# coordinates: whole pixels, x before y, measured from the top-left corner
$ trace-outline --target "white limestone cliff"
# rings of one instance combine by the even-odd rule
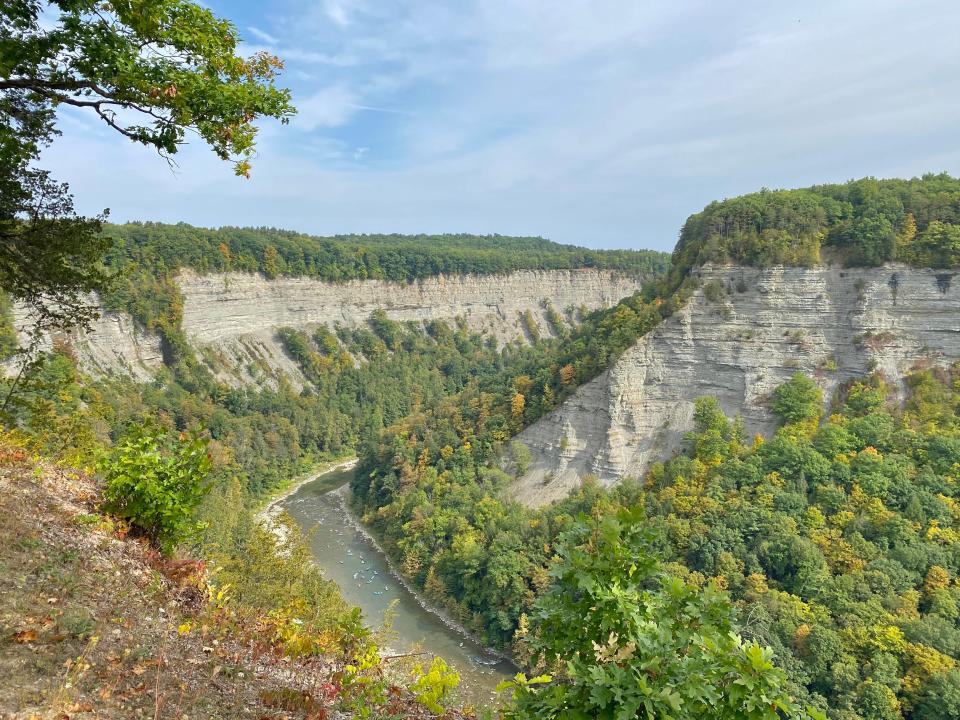
[[[221,379],[232,384],[272,382],[282,374],[297,385],[302,379],[296,364],[286,355],[275,334],[283,326],[309,330],[322,324],[355,327],[365,324],[374,310],[383,309],[390,318],[401,321],[463,320],[470,328],[492,334],[501,344],[525,335],[521,315],[529,310],[545,335],[550,333],[545,308],[550,305],[559,313],[584,306],[590,310],[610,306],[639,289],[641,281],[609,270],[579,269],[574,270],[520,271],[502,275],[437,276],[407,284],[376,280],[356,280],[337,284],[306,278],[280,278],[269,280],[261,275],[237,273],[203,275],[183,270],[176,278],[184,300],[182,328],[194,349]],[[127,376],[145,382],[163,365],[159,340],[138,330],[128,315],[105,312],[89,333],[76,333],[64,339],[74,348],[83,369],[101,376]],[[19,328],[28,322],[20,312],[14,320]]]
[[[635,344],[610,369],[577,390],[563,404],[517,436],[534,454],[529,470],[512,488],[514,496],[533,507],[563,497],[588,473],[607,486],[626,476],[642,477],[652,462],[668,457],[680,447],[684,433],[691,429],[694,399],[714,395],[729,417],[740,413],[749,432],[769,432],[774,425],[766,404],[773,389],[798,370],[816,376],[828,399],[839,383],[877,368],[891,379],[900,378],[918,363],[948,364],[960,360],[960,283],[951,272],[892,266],[872,269],[707,267],[700,270],[701,287],[683,309]]]

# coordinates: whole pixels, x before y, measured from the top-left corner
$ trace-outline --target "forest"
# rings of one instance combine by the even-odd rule
[[[186,224],[132,223],[105,226],[104,233],[113,243],[106,257],[108,263],[119,268],[128,264],[167,273],[185,267],[201,272],[260,272],[267,277],[302,276],[333,282],[361,279],[380,279],[406,283],[441,274],[500,274],[523,269],[542,270],[592,267],[612,269],[639,276],[662,274],[670,264],[667,254],[650,250],[597,250],[556,243],[539,237],[483,236],[462,234],[430,235],[345,235],[318,237],[272,228],[201,228]]]
[[[871,267],[895,260],[920,267],[949,268],[960,265],[960,180],[942,173],[908,180],[866,178],[835,185],[822,185],[796,190],[767,190],[710,204],[702,211],[687,218],[673,254],[671,276],[677,281],[694,268],[707,262],[728,263],[764,267],[780,264],[810,266],[829,260],[852,266]]]
[[[459,447],[441,446],[434,462],[429,443],[413,441],[424,430],[406,425],[395,429],[378,456],[367,460],[368,479],[358,481],[355,496],[407,575],[420,583],[426,594],[493,642],[525,657],[531,614],[549,584],[558,538],[582,522],[578,517],[615,515],[619,509],[639,509],[655,539],[650,543],[671,574],[700,589],[711,587],[729,593],[740,611],[741,634],[772,648],[797,697],[839,719],[950,718],[960,709],[959,639],[960,563],[956,540],[960,518],[956,474],[960,467],[960,369],[947,371],[919,369],[906,379],[907,395],[902,407],[888,383],[877,374],[849,384],[831,401],[829,415],[823,418],[821,393],[813,381],[799,373],[775,392],[771,408],[782,423],[775,436],[746,438],[739,420],[725,417],[712,398],[700,399],[685,454],[653,468],[647,477],[604,491],[588,478],[570,498],[535,512],[503,499],[512,464],[501,467],[474,459],[470,435]],[[471,421],[452,414],[449,425]]]
[[[740,644],[701,660],[719,673],[713,686],[755,662],[783,714],[851,720],[931,720],[954,717],[960,707],[960,599],[956,476],[960,468],[960,373],[921,365],[903,381],[874,374],[845,384],[834,398],[823,399],[815,382],[799,374],[775,392],[769,403],[781,426],[773,436],[747,438],[738,418],[726,418],[711,398],[700,399],[684,453],[606,491],[588,476],[568,499],[534,511],[508,500],[507,486],[526,470],[530,452],[511,437],[555,407],[688,301],[697,280],[653,263],[642,291],[603,311],[545,307],[548,329],[529,318],[527,338],[503,346],[457,322],[399,323],[377,310],[363,327],[280,328],[276,335],[309,384],[298,390],[282,377],[264,387],[229,387],[217,381],[179,332],[178,293],[166,259],[142,257],[137,267],[162,268],[153,285],[127,278],[133,293],[107,296],[145,325],[185,344],[151,384],[84,377],[68,342],[57,344],[21,383],[6,409],[7,421],[44,455],[81,463],[105,443],[129,448],[146,417],[168,436],[202,429],[214,477],[180,542],[218,561],[245,603],[270,608],[262,583],[271,552],[247,514],[257,499],[318,462],[356,452],[362,460],[352,488],[354,506],[400,569],[426,596],[490,645],[509,651],[532,676],[511,688],[516,717],[550,716],[549,703],[573,703],[599,712],[608,701],[582,695],[584,687],[598,683],[598,666],[556,667],[549,649],[576,642],[555,619],[577,611],[563,585],[596,576],[599,588],[633,570],[612,561],[621,552],[647,560],[641,585],[651,617],[675,622],[663,637],[682,638],[682,612],[670,598],[688,597],[720,633],[732,631]],[[317,604],[318,632],[339,632],[346,643],[356,627],[326,586],[307,576],[295,582],[297,598]],[[917,244],[950,206],[933,203],[948,179],[935,177],[889,184],[893,188],[912,188]],[[170,240],[185,225],[159,226],[159,240],[114,244],[115,267]],[[840,211],[819,224],[815,237],[834,238],[846,221]],[[603,679],[613,698],[636,686],[630,674]],[[599,532],[611,536],[604,556],[578,553]],[[694,695],[670,701],[695,703],[701,688],[678,667],[676,681]],[[685,235],[706,215],[719,222],[725,202],[690,218]],[[741,208],[757,201],[782,221],[762,194],[727,202]],[[652,640],[632,625],[616,632],[635,644]],[[761,249],[770,233],[739,234]],[[178,268],[224,269],[180,258]],[[787,191],[776,198],[810,197],[811,191]],[[624,619],[613,610],[604,627]],[[537,673],[557,680],[536,683]],[[563,561],[577,566],[564,576]]]

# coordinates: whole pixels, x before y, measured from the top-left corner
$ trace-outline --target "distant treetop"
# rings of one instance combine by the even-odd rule
[[[889,261],[900,261],[923,267],[946,268],[960,265],[960,181],[947,174],[926,175],[921,178],[880,180],[871,178],[794,190],[766,190],[714,203],[687,219],[673,254],[673,278],[683,278],[690,269],[710,261],[764,267],[778,264],[811,266],[829,258],[848,266],[876,266]]]
[[[199,228],[184,224],[133,223],[107,226],[104,232],[115,240],[107,260],[117,268],[130,263],[165,274],[187,267],[203,273],[228,271],[259,272],[270,278],[281,276],[305,276],[335,282],[357,279],[382,279],[405,282],[442,274],[495,274],[521,270],[539,270],[589,268],[611,269],[650,278],[666,274],[670,261],[669,254],[650,250],[596,250],[560,244],[538,237],[479,236],[464,234],[426,235],[341,235],[330,237],[317,237],[271,228]]]

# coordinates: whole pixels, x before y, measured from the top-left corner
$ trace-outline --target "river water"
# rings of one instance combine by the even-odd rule
[[[354,470],[335,469],[305,484],[281,503],[284,508],[304,531],[310,543],[317,563],[326,577],[338,583],[345,601],[360,608],[367,622],[373,626],[381,625],[386,610],[394,603],[390,647],[398,652],[421,651],[442,657],[461,674],[460,695],[470,704],[492,704],[495,698],[494,689],[498,682],[517,673],[513,665],[492,655],[481,646],[447,625],[435,614],[426,610],[410,592],[392,575],[386,559],[355,525],[345,510],[342,497],[333,492],[352,480]]]

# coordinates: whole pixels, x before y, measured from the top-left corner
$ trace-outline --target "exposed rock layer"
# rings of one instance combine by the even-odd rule
[[[596,308],[609,306],[639,289],[641,281],[608,271],[582,269],[555,271],[522,271],[504,275],[439,276],[405,284],[376,280],[358,280],[335,284],[304,278],[282,278],[274,280],[251,274],[200,275],[184,272],[177,278],[184,297],[183,329],[193,344],[202,351],[221,379],[231,382],[262,382],[270,370],[281,372],[296,383],[300,376],[295,364],[287,357],[275,336],[279,327],[311,328],[321,324],[353,327],[365,324],[374,310],[383,309],[393,320],[421,322],[462,318],[471,329],[491,333],[501,343],[526,335],[521,315],[528,310],[544,334],[551,332],[545,309],[549,305],[562,314],[568,308]]]
[[[548,305],[562,315],[569,308],[596,308],[609,306],[639,289],[641,281],[606,270],[580,269],[547,271],[523,271],[502,275],[439,276],[407,284],[373,280],[330,283],[304,278],[267,279],[260,275],[238,273],[202,275],[185,270],[176,278],[184,299],[183,328],[190,342],[221,379],[233,383],[269,382],[281,373],[297,383],[301,376],[294,362],[287,357],[276,338],[277,329],[285,326],[306,329],[322,324],[356,326],[366,323],[374,310],[381,309],[397,321],[463,320],[473,329],[491,333],[502,343],[526,335],[521,315],[529,311],[545,336],[551,332],[545,309]],[[162,363],[158,338],[139,333],[128,316],[106,312],[90,333],[70,339],[84,368],[99,375],[125,375],[146,381]]]
[[[691,429],[694,399],[714,395],[729,417],[740,412],[749,432],[769,432],[774,424],[766,404],[773,389],[798,370],[818,377],[828,399],[839,383],[877,368],[891,378],[900,378],[919,362],[949,363],[960,359],[960,281],[954,281],[954,273],[893,266],[875,269],[729,268],[708,267],[701,270],[702,285],[687,306],[633,346],[609,370],[577,390],[567,401],[518,436],[534,453],[529,472],[514,485],[514,495],[527,504],[539,505],[565,496],[586,473],[596,475],[607,486],[626,476],[641,477],[652,462],[669,456],[680,446],[685,432]]]
[[[149,381],[163,362],[160,339],[156,336],[143,332],[128,314],[104,311],[100,317],[92,322],[88,332],[58,333],[42,338],[39,349],[47,351],[57,342],[63,342],[71,347],[84,370],[98,377],[126,377],[143,382]],[[22,343],[26,345],[25,332],[32,324],[31,316],[24,307],[16,307],[14,313],[14,325],[21,337]],[[9,372],[11,367],[6,367],[5,371]]]
[[[529,309],[543,326],[546,322],[541,303],[548,300],[558,312],[584,304],[591,308],[610,305],[640,288],[638,281],[606,271],[585,269],[565,271],[522,271],[504,275],[437,276],[406,285],[378,280],[352,281],[341,284],[332,284],[305,278],[282,278],[274,280],[251,274],[202,275],[183,273],[177,278],[185,299],[183,327],[187,335],[202,343],[210,343],[283,326],[301,326],[313,323],[356,325],[365,323],[375,309],[384,309],[391,318],[400,321],[425,321],[463,317],[475,330],[489,329],[504,341],[523,333],[518,314]]]

